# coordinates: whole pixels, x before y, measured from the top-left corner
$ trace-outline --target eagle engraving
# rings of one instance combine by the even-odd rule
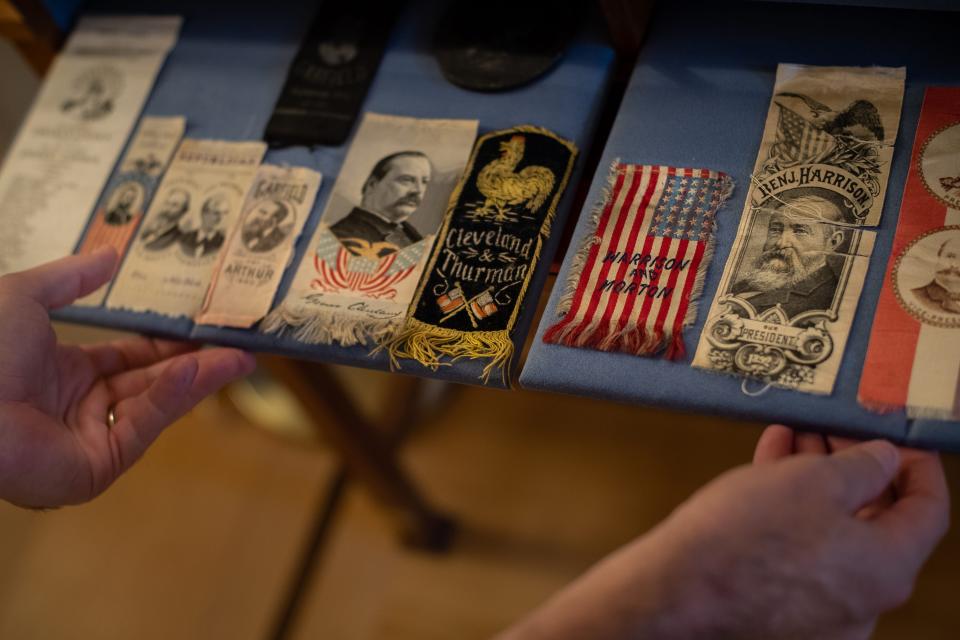
[[[537,211],[546,201],[553,189],[555,182],[554,172],[543,166],[528,166],[519,171],[515,169],[522,159],[525,151],[525,136],[515,135],[500,143],[501,156],[489,163],[479,172],[476,183],[479,191],[485,198],[484,204],[473,212],[476,217],[493,216],[494,220],[502,222],[514,219],[510,207],[523,205],[531,212]]]
[[[874,104],[864,99],[855,100],[839,112],[808,96],[790,92],[777,93],[778,103],[791,109],[805,118],[813,126],[834,136],[845,135],[859,140],[884,141],[884,129],[879,112]]]
[[[879,153],[885,145],[885,132],[880,113],[876,106],[868,100],[860,99],[853,100],[843,109],[838,111],[806,95],[789,92],[776,93],[773,102],[779,109],[779,119],[775,139],[759,173],[772,174],[800,165],[821,164],[831,165],[855,176],[861,180],[874,198],[881,192],[879,176],[882,172],[882,165],[889,161]]]

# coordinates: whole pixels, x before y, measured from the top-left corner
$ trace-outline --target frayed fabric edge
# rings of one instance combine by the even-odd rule
[[[699,370],[718,376],[724,376],[738,379],[744,382],[750,381],[765,384],[768,388],[795,391],[817,397],[825,397],[830,396],[833,392],[833,387],[824,391],[802,388],[795,386],[782,384],[778,384],[766,378],[748,375],[726,369],[717,369],[703,366],[694,363],[690,366]],[[751,394],[741,389],[744,395],[753,397],[760,394]],[[763,394],[768,390],[765,388],[762,392]]]
[[[579,246],[573,255],[563,291],[558,301],[556,313],[559,318],[566,315],[572,306],[580,276],[587,261],[592,247],[600,242],[600,238],[596,237],[596,233],[602,213],[610,201],[616,180],[616,172],[621,163],[621,159],[617,158],[611,162],[608,172],[607,182],[603,189],[601,197],[591,210],[588,218],[587,229]]]
[[[911,419],[933,420],[942,421],[957,421],[959,416],[956,411],[945,409],[941,409],[925,407],[921,407],[906,405],[906,411],[907,417]]]
[[[309,344],[321,344],[328,345],[336,343],[346,347],[359,345],[372,346],[390,337],[403,324],[403,319],[374,319],[359,317],[354,313],[347,313],[330,309],[308,311],[295,309],[288,305],[283,304],[266,315],[259,327],[262,333],[291,337],[297,341]]]

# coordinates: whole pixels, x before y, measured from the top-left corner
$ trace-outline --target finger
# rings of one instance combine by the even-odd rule
[[[894,484],[891,484],[877,499],[867,504],[856,513],[856,517],[862,520],[871,520],[891,505],[896,499],[897,495]],[[826,436],[828,451],[832,453],[842,451],[863,442],[862,441],[850,438],[837,436]]]
[[[106,384],[114,403],[123,399],[143,393],[156,381],[171,362],[185,356],[181,355],[137,369],[120,372],[106,379]],[[205,349],[196,352],[192,357],[196,357],[201,364],[207,361],[219,358],[223,349]]]
[[[117,253],[111,246],[105,246],[89,254],[73,255],[7,276],[7,284],[22,294],[32,298],[49,310],[64,306],[96,290],[110,279],[117,261]]]
[[[753,464],[763,464],[775,461],[793,454],[794,448],[794,432],[789,427],[774,424],[767,427],[761,435],[756,446],[753,459]]]
[[[110,432],[116,443],[119,452],[121,470],[125,470],[144,453],[164,429],[187,412],[201,400],[231,381],[250,373],[254,367],[253,357],[246,353],[233,349],[217,349],[197,354],[189,354],[173,359],[143,393],[123,400],[115,406],[116,423]]]
[[[950,500],[948,487],[939,456],[934,453],[903,449],[901,470],[896,482],[899,497],[889,508],[875,518],[875,522],[897,541],[909,541],[908,544],[897,544],[901,548],[906,547],[914,552],[915,558],[923,561],[947,531],[949,523]]]
[[[136,337],[113,341],[108,343],[81,347],[91,359],[97,372],[102,376],[111,376],[121,372],[146,367],[178,355],[199,349],[199,344],[184,342]]]
[[[864,441],[845,437],[837,436],[828,436],[827,439],[829,449],[833,452],[838,452],[861,443]]]
[[[836,495],[841,507],[850,513],[854,513],[883,493],[895,478],[900,462],[900,456],[896,447],[884,440],[871,440],[848,448],[823,459],[826,471],[825,480],[836,484]]]
[[[821,434],[803,432],[796,435],[795,445],[796,453],[814,454],[819,455],[824,455],[829,452],[826,440]]]

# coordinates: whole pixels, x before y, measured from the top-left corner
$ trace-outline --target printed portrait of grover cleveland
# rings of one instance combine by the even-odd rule
[[[760,313],[779,305],[790,318],[810,310],[830,310],[837,292],[838,275],[843,266],[844,256],[851,234],[843,224],[848,218],[842,196],[827,190],[815,188],[798,188],[781,193],[778,201],[770,201],[765,240],[761,252],[746,269],[746,273],[732,286],[731,293],[746,300]]]
[[[421,233],[407,220],[421,205],[432,175],[432,166],[428,157],[420,151],[402,151],[384,157],[375,164],[362,189],[360,205],[355,207],[344,217],[330,227],[331,232],[338,238],[343,246],[354,255],[375,259],[387,256],[422,239]]]

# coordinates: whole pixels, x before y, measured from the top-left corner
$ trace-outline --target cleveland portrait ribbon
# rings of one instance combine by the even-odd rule
[[[407,358],[435,370],[447,359],[473,358],[487,360],[481,376],[485,383],[497,367],[507,380],[514,347],[511,336],[545,242],[549,236],[555,212],[569,180],[577,153],[575,145],[540,127],[520,126],[483,135],[477,142],[463,178],[455,190],[437,240],[403,328],[381,346],[388,351],[393,367],[400,367]]]
[[[614,161],[609,173],[607,191],[591,218],[592,229],[575,255],[565,290],[557,309],[563,319],[547,329],[543,337],[544,342],[609,351],[620,351],[637,355],[650,355],[666,350],[666,358],[684,358],[683,329],[696,321],[696,308],[714,246],[715,215],[732,192],[733,182],[727,175],[717,171],[631,164]]]
[[[895,237],[874,321],[858,394],[859,402],[868,409],[882,412],[906,408],[909,417],[960,419],[960,88],[927,88],[917,129]]]
[[[373,345],[401,326],[452,191],[462,173],[478,130],[476,120],[423,119],[367,113],[361,122],[311,241],[283,300],[260,324],[261,332],[285,335],[310,344]]]

